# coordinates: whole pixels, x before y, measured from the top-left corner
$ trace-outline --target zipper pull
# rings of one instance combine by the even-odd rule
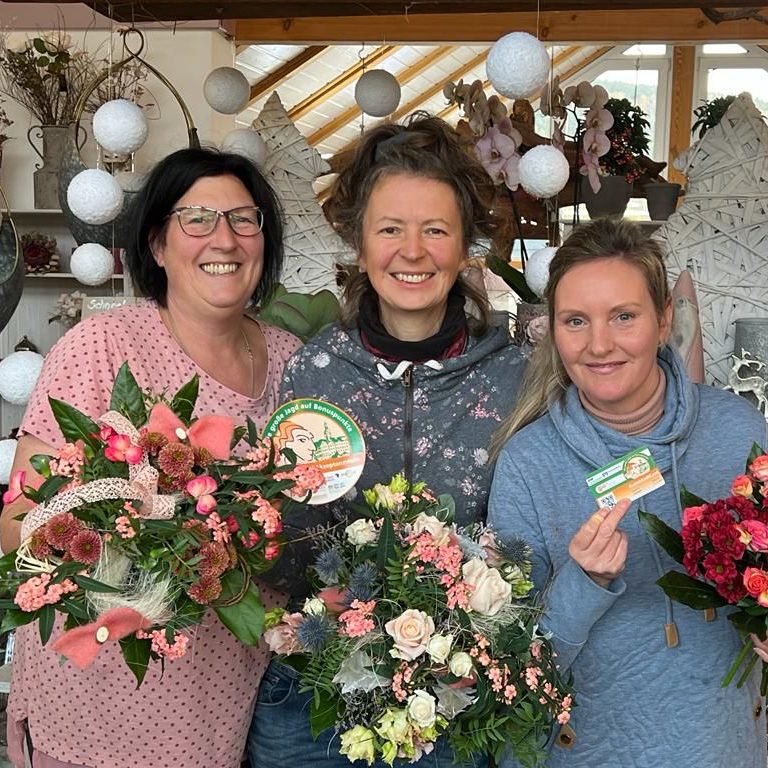
[[[412,384],[412,366],[408,366],[403,373],[402,377],[403,385],[406,389],[411,388]]]

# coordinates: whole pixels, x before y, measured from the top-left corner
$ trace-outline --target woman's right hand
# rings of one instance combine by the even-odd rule
[[[628,541],[626,533],[617,528],[632,503],[624,498],[609,510],[599,509],[582,525],[573,537],[569,545],[569,555],[600,587],[605,587],[624,570],[627,555]]]

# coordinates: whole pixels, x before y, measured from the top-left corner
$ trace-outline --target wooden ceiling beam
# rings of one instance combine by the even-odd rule
[[[768,26],[754,18],[713,23],[700,10],[692,8],[664,8],[651,11],[631,9],[610,10],[476,13],[457,13],[413,14],[406,16],[365,16],[303,17],[272,19],[239,19],[234,24],[234,33],[238,44],[279,43],[355,43],[384,40],[400,43],[475,43],[492,42],[511,30],[526,31],[551,44],[583,44],[661,42],[678,44],[715,41],[764,42],[768,34]]]
[[[250,90],[249,105],[251,104],[267,91],[275,89],[284,80],[293,74],[299,69],[327,50],[328,46],[324,45],[309,46],[273,71],[252,85]]]
[[[405,84],[454,50],[452,46],[440,46],[409,67],[396,75],[401,86]],[[308,138],[308,143],[313,147],[355,119],[361,114],[361,110],[356,106],[347,109]],[[402,106],[388,118],[392,121],[398,120],[400,115],[404,114]],[[438,90],[442,90],[442,84],[439,84]],[[485,52],[480,55],[485,56]]]
[[[362,73],[395,53],[398,47],[393,45],[386,45],[379,48],[329,82],[322,88],[312,93],[288,111],[288,115],[294,122],[315,109],[317,105],[342,90],[357,79]]]

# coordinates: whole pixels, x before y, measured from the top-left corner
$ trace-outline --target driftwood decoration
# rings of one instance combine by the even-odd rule
[[[685,153],[685,172],[689,180],[684,201],[654,236],[666,241],[669,271],[674,278],[685,268],[691,271],[698,295],[707,381],[720,385],[728,383],[731,370],[730,357],[734,350],[735,320],[742,317],[768,317],[768,129],[760,113],[755,107],[749,94],[744,93],[735,99],[720,123],[708,131],[702,139]]]
[[[315,294],[324,288],[338,294],[335,276],[336,264],[340,262],[351,263],[356,257],[335,232],[325,216],[312,186],[314,179],[329,172],[329,166],[315,149],[311,147],[290,119],[276,91],[267,100],[259,115],[250,126],[259,133],[269,150],[264,169],[284,208],[286,223],[284,243],[286,258],[282,282],[288,290]]]

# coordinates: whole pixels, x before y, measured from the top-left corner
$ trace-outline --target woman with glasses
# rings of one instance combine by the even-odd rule
[[[133,212],[134,240],[128,245],[127,264],[136,287],[149,301],[93,316],[69,331],[51,350],[24,417],[14,468],[33,476],[30,456],[49,452],[64,442],[48,405],[48,396],[62,399],[95,418],[108,410],[111,387],[119,368],[126,360],[142,389],[172,393],[195,374],[200,378],[196,414],[227,413],[239,424],[249,417],[261,425],[278,404],[278,386],[286,358],[300,345],[295,336],[247,317],[246,308],[266,295],[278,279],[283,257],[281,215],[275,195],[255,166],[240,156],[201,149],[185,149],[172,154],[157,164],[137,198]],[[35,768],[146,768],[159,765],[207,768],[239,767],[256,691],[267,660],[264,652],[238,643],[211,611],[196,632],[188,655],[166,665],[151,665],[139,690],[115,643],[106,645],[92,666],[82,672],[61,661],[57,653],[40,644],[36,623],[18,630],[13,668],[13,690],[8,707],[9,754],[16,766],[24,766],[23,741],[32,749]],[[18,500],[2,510],[2,549],[7,552],[19,544],[19,522],[13,518],[25,510]],[[264,586],[261,593],[267,607],[277,604],[278,594]]]

